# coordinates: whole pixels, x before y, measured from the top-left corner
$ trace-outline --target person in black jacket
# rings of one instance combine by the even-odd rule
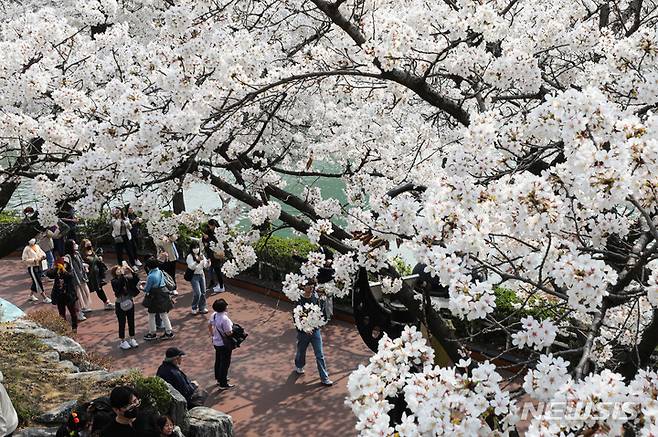
[[[71,267],[66,258],[60,256],[56,261],[53,269],[47,271],[47,276],[54,280],[51,295],[52,304],[57,306],[60,316],[66,320],[66,310],[68,309],[71,320],[71,326],[74,333],[77,332],[78,321],[77,314],[76,303],[78,299],[72,276]]]
[[[135,271],[125,263],[123,266],[116,265],[110,269],[112,277],[111,284],[113,290],[116,297],[116,302],[114,307],[116,316],[118,321],[120,342],[119,347],[124,350],[139,347],[135,337],[135,324],[134,317],[135,313],[134,304],[134,298],[139,292],[138,287],[139,277]],[[125,329],[126,321],[127,321],[130,340],[126,341],[125,336]]]
[[[190,381],[184,372],[179,368],[182,362],[182,358],[186,354],[181,350],[172,346],[172,348],[167,349],[165,359],[158,369],[156,375],[170,384],[186,398],[189,409],[199,406],[203,406],[208,395],[205,391],[200,389],[196,381]]]

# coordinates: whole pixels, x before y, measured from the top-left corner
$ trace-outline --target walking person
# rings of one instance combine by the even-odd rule
[[[42,278],[42,261],[46,259],[46,255],[36,242],[36,239],[32,238],[25,247],[22,253],[22,259],[27,267],[28,274],[31,280],[31,292],[29,298],[30,301],[39,301],[35,294],[40,294],[44,303],[50,303],[51,301],[46,295],[43,287]]]
[[[60,257],[54,262],[54,268],[49,270],[47,274],[54,281],[51,296],[52,303],[57,306],[58,312],[61,317],[66,321],[66,310],[68,309],[71,321],[71,326],[74,333],[77,333],[78,321],[78,317],[76,303],[78,299],[73,280],[73,276],[70,265],[66,258]]]
[[[53,236],[55,235],[55,231],[52,226],[47,228],[43,228],[37,235],[36,238],[38,246],[43,250],[46,256],[47,264],[48,269],[52,269],[54,265],[55,258],[53,253],[54,247]],[[45,272],[42,273],[45,275]]]
[[[97,254],[90,240],[84,238],[81,243],[82,245],[82,250],[81,255],[84,263],[88,264],[88,285],[90,293],[96,293],[97,295],[103,303],[106,311],[114,309],[114,305],[108,299],[103,289],[103,285],[105,284],[105,275],[107,268],[103,262],[101,257]]]
[[[146,267],[148,270],[148,275],[146,283],[144,287],[145,299],[148,303],[147,305],[149,317],[148,322],[148,328],[149,332],[144,336],[145,340],[150,341],[157,339],[156,328],[156,315],[159,315],[165,328],[165,332],[161,339],[172,339],[174,335],[168,313],[173,307],[172,299],[170,294],[166,288],[164,276],[159,268],[159,262],[154,258],[149,258],[146,262]]]
[[[135,318],[134,298],[139,292],[138,288],[139,276],[132,268],[126,264],[122,266],[118,265],[113,266],[110,271],[112,276],[111,285],[116,298],[116,303],[114,307],[118,323],[118,333],[120,341],[119,348],[126,350],[140,346],[135,338]],[[126,341],[125,332],[126,322],[128,326],[128,332],[130,339]]]
[[[210,318],[208,327],[209,331],[215,351],[214,375],[218,385],[221,390],[230,389],[236,385],[228,383],[228,373],[231,361],[232,351],[232,346],[228,339],[232,334],[233,324],[227,313],[228,303],[223,299],[217,299],[212,306],[214,312]]]
[[[206,291],[205,271],[203,270],[210,266],[210,262],[201,251],[199,243],[197,241],[193,241],[190,245],[188,254],[186,258],[187,267],[192,271],[191,283],[193,292],[192,309],[191,314],[195,315],[199,313],[203,314],[208,313],[205,293]]]
[[[310,343],[315,354],[317,369],[323,386],[332,386],[333,382],[329,378],[329,376],[324,358],[323,351],[322,338],[320,328],[315,328],[311,334],[297,329],[297,342],[295,360],[295,372],[298,374],[303,374],[306,361],[306,351]],[[304,293],[298,302],[298,306],[310,303],[320,306],[322,309],[322,304],[315,290],[314,283],[310,282],[309,284],[305,285],[303,289]]]
[[[154,241],[158,252],[158,260],[161,266],[161,269],[169,274],[173,280],[175,284],[177,284],[176,277],[176,264],[179,257],[179,253],[175,244],[176,238],[172,236],[165,236]]]
[[[73,240],[67,240],[65,244],[65,257],[71,268],[73,282],[78,298],[78,310],[79,308],[78,320],[83,321],[87,319],[84,313],[91,312],[90,292],[88,286],[88,277],[87,273],[88,269],[88,265],[83,261],[79,251],[79,245]]]
[[[225,259],[225,253],[223,249],[223,244],[219,243],[215,235],[215,230],[220,226],[216,219],[209,219],[206,229],[202,232],[202,241],[205,254],[210,262],[209,278],[210,280],[209,288],[213,294],[214,293],[224,292],[225,290],[223,275],[221,269]]]
[[[112,229],[111,234],[114,240],[117,259],[117,264],[121,264],[124,259],[124,252],[126,253],[130,266],[134,266],[134,270],[139,269],[137,264],[131,241],[132,236],[130,230],[132,226],[129,219],[125,218],[122,208],[115,208],[113,217],[110,223]]]

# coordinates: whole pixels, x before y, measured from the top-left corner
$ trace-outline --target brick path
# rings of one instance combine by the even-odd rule
[[[351,436],[356,434],[354,430],[355,418],[344,402],[347,391],[346,386],[348,374],[361,363],[366,363],[371,354],[352,325],[334,320],[323,331],[326,360],[334,386],[330,388],[321,387],[310,347],[308,352],[306,374],[299,377],[293,372],[295,332],[291,319],[292,305],[257,293],[229,286],[229,291],[221,295],[229,302],[230,318],[244,327],[250,335],[242,347],[234,352],[230,373],[232,383],[238,384],[234,389],[222,393],[215,387],[213,373],[214,354],[206,327],[206,317],[189,315],[191,299],[190,287],[179,272],[180,295],[176,308],[169,314],[177,336],[173,340],[147,343],[141,340],[147,328],[147,312],[140,304],[136,305],[136,329],[140,348],[122,352],[118,347],[116,319],[113,312],[101,310],[101,301],[92,295],[94,310],[79,327],[77,339],[86,349],[110,356],[114,359],[113,368],[139,367],[147,374],[154,374],[167,348],[175,345],[188,353],[182,368],[191,379],[195,379],[210,392],[208,405],[233,416],[236,436],[285,436],[290,437]],[[51,305],[27,303],[30,282],[26,272],[17,256],[0,259],[0,295],[24,310],[47,307],[54,309]],[[105,289],[108,296],[114,296],[108,284]]]

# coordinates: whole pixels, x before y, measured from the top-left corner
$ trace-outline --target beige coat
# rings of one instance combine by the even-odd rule
[[[36,244],[32,247],[28,244],[24,249],[22,255],[22,259],[28,267],[41,266],[41,261],[47,258],[45,254],[38,244]]]

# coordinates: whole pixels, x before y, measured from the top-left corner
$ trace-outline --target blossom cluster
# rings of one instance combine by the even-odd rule
[[[296,306],[293,311],[293,318],[295,326],[298,330],[308,333],[312,333],[316,329],[325,325],[326,323],[322,310],[318,305],[311,303],[305,303],[305,304]]]

